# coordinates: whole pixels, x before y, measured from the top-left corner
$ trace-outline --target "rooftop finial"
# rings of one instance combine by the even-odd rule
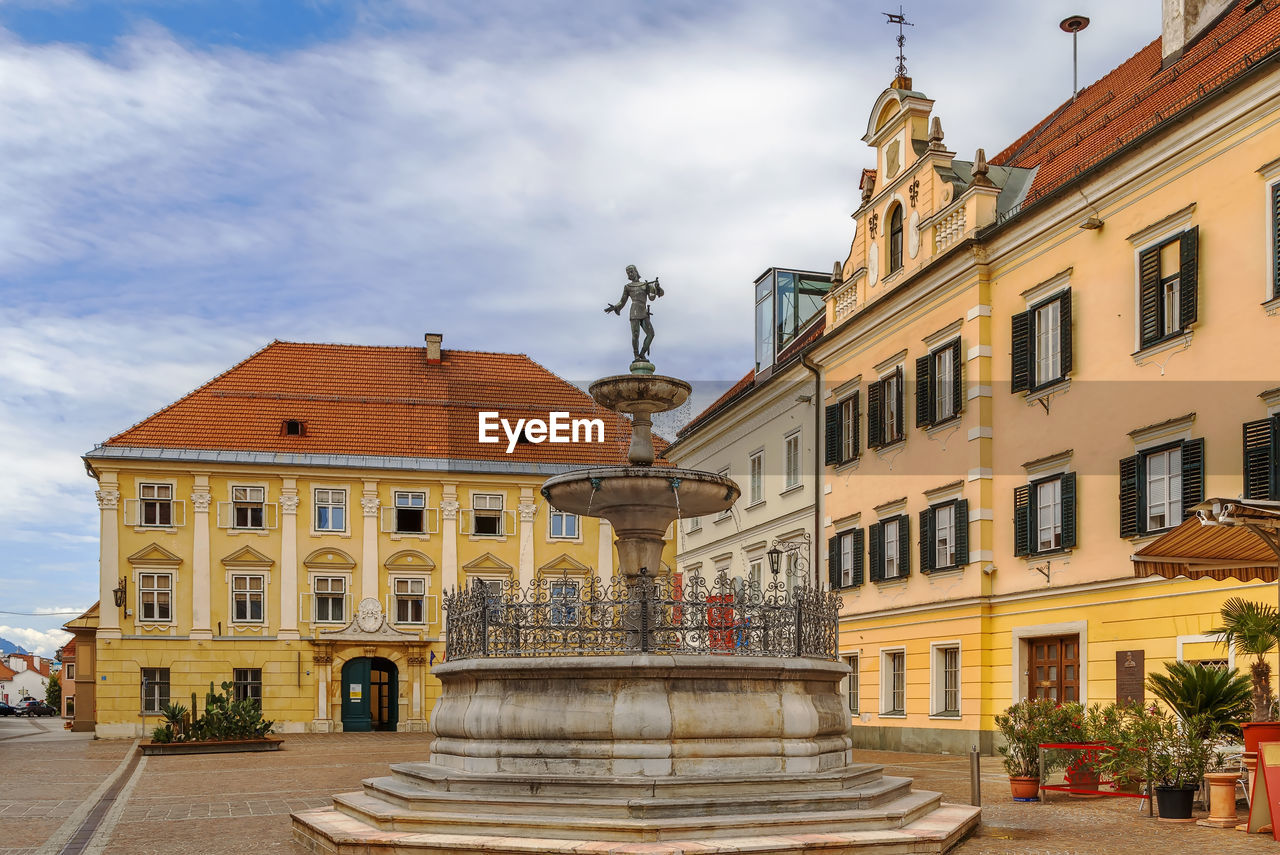
[[[904,26],[915,26],[907,20],[901,5],[898,13],[883,12],[887,17],[887,23],[899,25],[899,34],[896,40],[899,48],[895,77],[895,88],[910,88],[910,80],[907,74],[904,51],[905,39]],[[898,87],[898,81],[906,81],[905,87]]]
[[[939,150],[943,149],[943,143],[944,135],[939,116],[932,116],[930,124],[928,142],[930,150]]]
[[[975,157],[972,169],[973,186],[979,186],[990,187],[995,186],[988,176],[989,168],[983,148],[978,148]]]

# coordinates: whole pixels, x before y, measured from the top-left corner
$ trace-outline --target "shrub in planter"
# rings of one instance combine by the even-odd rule
[[[1132,701],[1091,706],[1085,717],[1085,733],[1089,740],[1107,744],[1109,750],[1097,754],[1097,768],[1102,777],[1108,779],[1115,789],[1123,791],[1138,791],[1146,777],[1149,747],[1157,737],[1161,718],[1155,711]]]
[[[1207,717],[1223,735],[1239,736],[1239,724],[1249,719],[1251,711],[1251,680],[1236,669],[1221,669],[1183,662],[1165,663],[1166,674],[1152,673],[1147,680],[1147,686],[1157,698],[1167,704],[1178,717],[1185,720],[1201,715]]]
[[[1045,768],[1041,768],[1039,756],[1039,744],[1054,742],[1079,742],[1082,738],[1083,708],[1078,704],[1063,704],[1050,699],[1026,699],[1013,705],[1003,713],[996,716],[996,724],[1006,742],[999,747],[1006,771],[1010,776],[1011,782],[1033,780],[1037,783],[1031,795],[1014,795],[1016,799],[1034,800],[1038,792],[1038,781],[1041,776],[1065,765],[1071,759],[1056,751],[1045,758]]]
[[[1211,718],[1202,714],[1182,720],[1164,711],[1152,714],[1158,721],[1149,751],[1152,778],[1162,819],[1191,819],[1191,802],[1207,769],[1214,761],[1216,747],[1220,739],[1217,727]]]

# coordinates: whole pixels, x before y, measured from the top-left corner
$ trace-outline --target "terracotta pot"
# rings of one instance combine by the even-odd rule
[[[1280,720],[1270,722],[1250,722],[1242,725],[1244,743],[1246,752],[1257,753],[1259,742],[1265,742],[1280,741]]]
[[[1210,814],[1208,818],[1199,820],[1198,825],[1222,828],[1234,828],[1237,822],[1236,813],[1236,789],[1240,779],[1239,772],[1216,772],[1205,774],[1209,787]]]
[[[1010,782],[1013,800],[1023,802],[1039,801],[1039,787],[1040,779],[1032,777],[1016,777],[1010,776]]]

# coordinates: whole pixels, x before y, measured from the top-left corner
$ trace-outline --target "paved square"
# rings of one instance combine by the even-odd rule
[[[0,855],[54,855],[73,851],[102,855],[248,855],[252,853],[304,854],[291,840],[290,811],[329,805],[333,793],[358,789],[362,778],[384,775],[389,762],[426,757],[431,738],[425,734],[287,735],[283,751],[268,753],[144,758],[130,774],[131,741],[100,741],[59,730],[57,720],[0,720],[0,751],[7,785],[0,796]],[[984,826],[953,851],[961,855],[1105,855],[1120,852],[1174,851],[1190,855],[1278,852],[1280,846],[1269,837],[1158,822],[1139,811],[1137,799],[1074,800],[1060,794],[1049,804],[1027,805],[1010,802],[1007,782],[997,758],[983,758]],[[884,763],[888,774],[913,776],[919,788],[941,791],[948,801],[967,801],[969,791],[967,757],[859,751],[859,759]],[[123,788],[104,813],[96,833],[77,849],[72,839],[116,773]]]

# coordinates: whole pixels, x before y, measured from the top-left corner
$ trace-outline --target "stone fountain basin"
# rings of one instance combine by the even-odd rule
[[[740,487],[731,479],[721,475],[693,470],[639,466],[612,466],[573,471],[547,479],[541,491],[551,505],[563,512],[608,519],[619,531],[639,528],[664,530],[677,515],[683,518],[702,516],[721,512],[730,508],[740,495]]]
[[[617,412],[638,413],[649,413],[666,412],[683,404],[691,392],[691,385],[683,380],[662,375],[634,375],[629,374],[611,376],[599,379],[589,387],[589,392],[598,403],[606,408]]]

